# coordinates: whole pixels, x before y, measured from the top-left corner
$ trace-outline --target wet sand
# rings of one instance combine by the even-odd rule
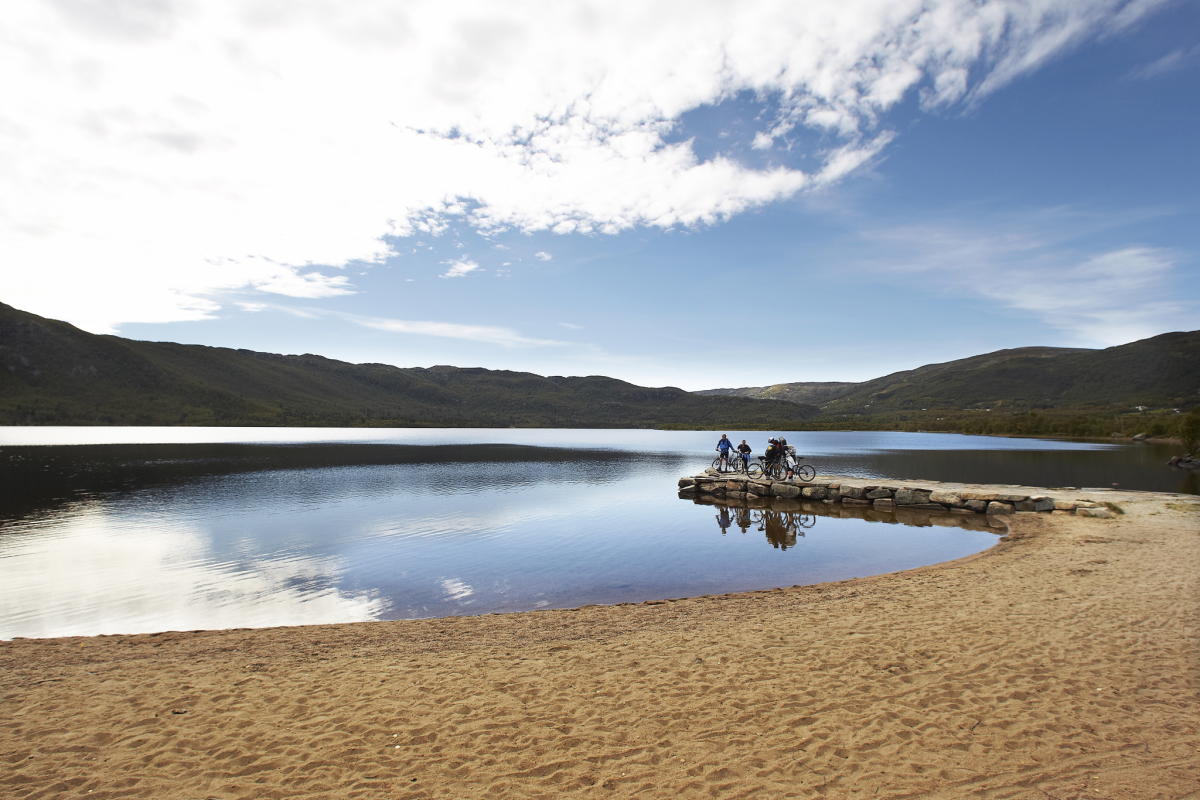
[[[490,616],[330,626],[0,642],[0,798],[499,798],[620,797],[657,798],[1200,798],[1200,499],[1147,493],[1107,493],[1125,513],[1107,521],[1064,514],[1015,514],[1009,535],[994,549],[961,561],[868,579],[679,601]]]

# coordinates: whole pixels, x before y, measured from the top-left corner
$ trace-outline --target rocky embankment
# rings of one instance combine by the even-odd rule
[[[753,501],[762,498],[791,498],[847,506],[870,506],[877,510],[905,509],[962,514],[1006,515],[1021,512],[1072,514],[1079,516],[1105,518],[1114,516],[1114,510],[1103,501],[1074,495],[1079,492],[1090,495],[1103,490],[1062,488],[1046,495],[1031,487],[956,484],[931,481],[906,481],[887,484],[874,480],[835,476],[807,483],[794,480],[773,480],[717,471],[710,468],[701,474],[678,479],[680,498],[734,501]]]

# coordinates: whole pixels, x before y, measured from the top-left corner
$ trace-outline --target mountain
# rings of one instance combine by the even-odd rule
[[[842,396],[857,387],[859,383],[845,382],[794,382],[761,387],[724,388],[696,391],[697,394],[709,396],[738,396],[765,399],[774,399],[807,404],[819,405]]]
[[[547,377],[529,373],[453,367],[403,368],[381,364],[351,364],[314,355],[280,355],[236,349],[131,340],[115,336],[90,334],[64,322],[43,318],[0,303],[0,424],[125,425],[212,425],[526,427],[655,427],[795,429],[816,412],[815,406],[739,397],[703,397],[675,388],[649,388],[606,377]]]
[[[954,411],[1071,409],[1076,410],[1126,409],[1141,406],[1153,408],[1191,407],[1200,403],[1200,331],[1169,333],[1101,350],[1043,347],[1009,349],[894,373],[862,383],[786,383],[773,386],[707,390],[702,395],[798,400],[820,406],[823,415],[871,415],[940,410]]]

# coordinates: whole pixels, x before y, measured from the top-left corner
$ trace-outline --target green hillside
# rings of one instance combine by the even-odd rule
[[[713,390],[710,394],[782,399],[803,398],[821,407],[822,415],[871,415],[926,411],[1031,411],[1055,409],[1100,410],[1137,407],[1164,408],[1192,407],[1200,401],[1200,331],[1166,334],[1102,350],[1038,347],[1011,349],[902,371],[857,384],[788,383],[767,387]]]
[[[703,397],[675,388],[648,388],[605,377],[546,377],[528,373],[450,367],[402,368],[380,364],[351,364],[313,355],[276,355],[245,350],[142,341],[86,333],[64,322],[47,319],[0,304],[0,424],[137,425],[193,425],[581,427],[799,428],[817,410],[810,406],[737,397]]]
[[[699,391],[697,394],[712,396],[739,396],[766,399],[785,400],[791,402],[810,404],[819,406],[825,403],[838,398],[851,391],[860,384],[849,382],[794,382],[760,387],[726,388]]]

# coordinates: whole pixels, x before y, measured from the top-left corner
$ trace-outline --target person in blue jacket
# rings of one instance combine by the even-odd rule
[[[723,434],[717,444],[717,449],[723,464],[722,471],[728,467],[732,453],[733,447],[733,443],[729,439],[727,434]]]

